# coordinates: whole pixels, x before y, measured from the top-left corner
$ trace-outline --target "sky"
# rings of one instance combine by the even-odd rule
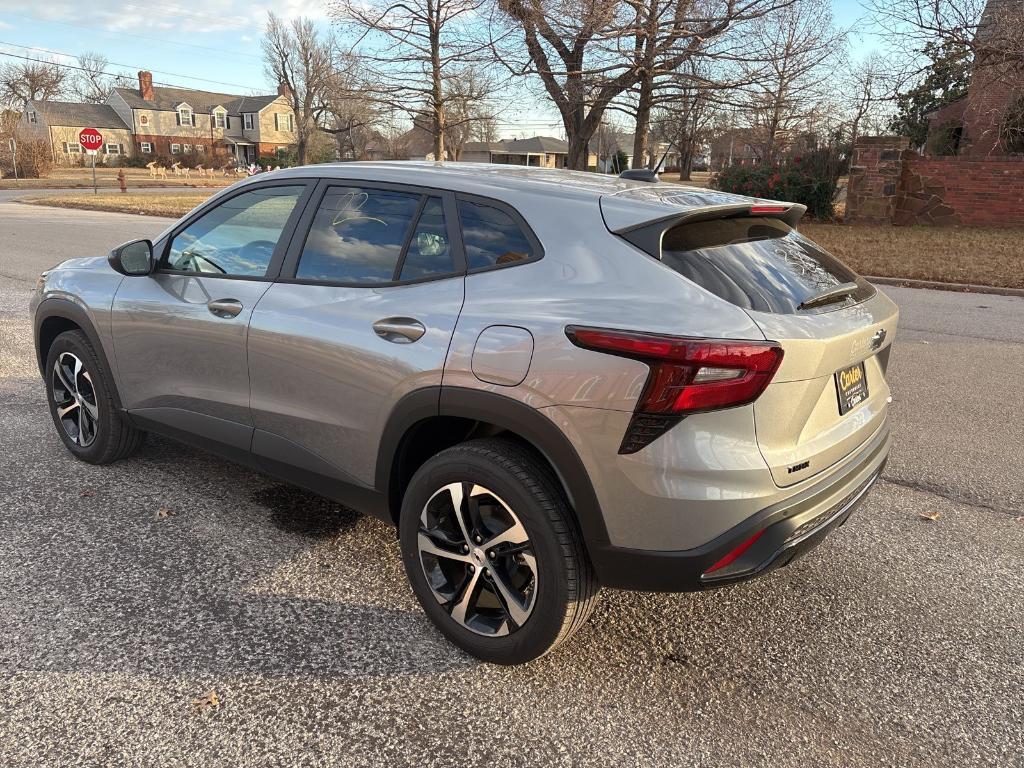
[[[88,50],[102,53],[111,63],[111,70],[134,72],[144,68],[153,72],[154,83],[230,93],[273,93],[277,84],[269,82],[263,68],[259,42],[268,9],[287,18],[301,15],[312,18],[325,29],[329,29],[328,0],[205,0],[201,3],[172,0],[94,0],[51,0],[33,5],[21,0],[0,0],[0,52],[20,56],[52,58],[63,63],[74,64],[74,55]],[[539,104],[535,109],[498,117],[501,136],[563,133],[550,109]],[[839,27],[852,27],[865,13],[858,0],[832,0],[834,19]],[[854,56],[861,57],[885,42],[855,33],[851,41]],[[8,56],[0,55],[0,61],[17,61]]]

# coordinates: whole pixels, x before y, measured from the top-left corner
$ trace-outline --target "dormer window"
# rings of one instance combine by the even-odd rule
[[[218,109],[213,112],[214,118],[214,127],[223,129],[227,127],[227,116],[225,111],[221,109]]]
[[[244,128],[247,130],[251,130],[254,126],[253,117],[253,113],[244,113],[243,117],[244,119]]]
[[[178,105],[177,112],[177,125],[195,126],[193,109],[187,104]]]

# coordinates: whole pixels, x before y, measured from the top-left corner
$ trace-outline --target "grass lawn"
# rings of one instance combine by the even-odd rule
[[[188,212],[208,198],[213,191],[208,192],[198,192],[194,194],[170,194],[156,193],[150,194],[112,193],[60,195],[25,198],[21,202],[57,207],[74,208],[177,218]]]
[[[884,225],[847,225],[807,223],[800,226],[800,231],[851,266],[860,274],[886,277],[905,278],[1017,288],[1024,288],[1024,230],[1014,229],[895,227]]]
[[[92,172],[90,167],[55,167],[47,177],[36,179],[22,179],[16,180],[12,177],[0,178],[0,189],[41,189],[92,188]],[[135,187],[222,187],[234,182],[236,178],[224,178],[217,172],[213,178],[199,177],[194,171],[191,178],[175,177],[170,170],[166,180],[153,179],[146,168],[124,168],[128,189]],[[118,189],[117,173],[119,169],[98,166],[96,172],[98,188],[107,188]]]

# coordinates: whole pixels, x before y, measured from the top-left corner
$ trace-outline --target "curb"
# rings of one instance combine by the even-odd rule
[[[998,295],[1024,298],[1024,289],[1018,288],[1000,287],[971,284],[965,284],[913,279],[872,276],[865,276],[866,280],[876,284],[921,289],[939,290],[954,292]]]

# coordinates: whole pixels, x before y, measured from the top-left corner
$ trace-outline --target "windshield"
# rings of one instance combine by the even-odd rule
[[[874,295],[874,288],[841,262],[780,220],[754,217],[715,219],[681,224],[665,233],[662,246],[662,262],[712,293],[744,309],[783,314],[830,311],[862,301]],[[835,294],[818,302],[812,300],[830,292]]]

